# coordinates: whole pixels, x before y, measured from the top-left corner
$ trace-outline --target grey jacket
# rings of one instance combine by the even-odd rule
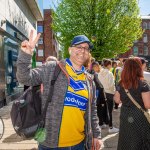
[[[52,99],[52,101],[49,105],[47,110],[45,124],[45,128],[47,129],[47,133],[46,140],[42,143],[41,144],[47,147],[53,148],[58,147],[59,137],[60,127],[61,125],[62,115],[64,104],[65,95],[67,91],[68,87],[68,84],[69,80],[67,72],[65,69],[65,61],[60,61],[59,64],[61,71],[55,83],[54,87],[54,91]],[[18,57],[17,66],[17,78],[20,83],[25,85],[32,86],[43,84],[44,90],[43,89],[42,102],[42,107],[44,107],[44,105],[48,96],[49,91],[50,87],[50,83],[56,64],[57,63],[53,61],[45,63],[45,64],[38,68],[32,69],[31,64],[31,60],[32,56],[28,54],[27,54],[21,50]],[[87,149],[91,149],[92,141],[92,137],[97,138],[101,138],[101,132],[98,124],[97,111],[96,105],[95,90],[95,86],[93,86],[93,84],[90,80],[89,76],[87,74],[87,81],[89,85],[89,96],[92,99],[89,98],[87,109],[85,115],[85,134],[86,138],[85,141],[87,148]]]

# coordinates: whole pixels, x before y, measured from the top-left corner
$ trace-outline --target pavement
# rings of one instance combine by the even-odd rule
[[[118,138],[119,133],[115,133],[111,134],[108,133],[108,128],[104,129],[102,129],[102,139],[104,146],[105,147],[101,149],[103,150],[117,150]],[[119,123],[120,111],[120,107],[115,111],[113,111],[113,126],[117,128],[119,128]]]
[[[8,105],[1,108],[0,109],[0,115],[2,118],[4,122],[5,127],[4,130],[4,134],[2,138],[1,140],[0,138],[0,150],[37,150],[37,142],[33,140],[24,140],[16,134],[13,128],[10,117],[10,112],[12,104],[12,102],[8,104]],[[102,140],[104,144],[104,148],[103,146],[102,150],[117,150],[118,133],[110,134],[108,132],[108,128],[104,129],[102,129]],[[113,123],[115,127],[119,127],[119,123],[120,107],[117,111],[113,111]]]

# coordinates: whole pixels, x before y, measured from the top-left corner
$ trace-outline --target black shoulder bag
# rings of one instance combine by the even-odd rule
[[[52,96],[53,94],[55,81],[56,81],[61,69],[60,69],[59,65],[56,64],[56,65],[53,76],[51,82],[51,84],[49,94],[45,104],[44,107],[43,111],[41,110],[42,108],[41,106],[42,102],[41,95],[40,86],[29,87],[18,99],[13,102],[12,108],[10,113],[11,117],[12,124],[16,133],[20,136],[26,139],[31,138],[33,138],[38,141],[41,142],[43,141],[45,137],[41,134],[44,134],[44,130],[46,113],[48,105],[52,100]]]

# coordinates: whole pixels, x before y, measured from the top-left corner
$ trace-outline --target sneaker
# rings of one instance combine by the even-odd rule
[[[103,129],[106,129],[108,127],[106,126],[108,125],[104,124],[100,126],[102,130]]]
[[[119,132],[119,129],[114,127],[111,128],[110,127],[108,132],[111,133],[115,133]]]

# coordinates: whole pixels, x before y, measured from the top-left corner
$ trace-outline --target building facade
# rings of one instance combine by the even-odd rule
[[[149,57],[150,55],[150,16],[142,16],[142,27],[144,31],[142,38],[134,42],[134,45],[132,49],[132,54],[136,56]]]
[[[43,15],[41,11],[41,5],[38,5],[38,1],[36,0],[1,0],[0,3],[0,11],[1,9],[0,18],[0,106],[1,108],[4,104],[4,103],[12,101],[14,97],[19,96],[20,90],[23,85],[20,85],[17,80],[16,75],[16,64],[20,45],[23,40],[28,39],[31,28],[36,34],[37,30],[37,21],[43,20]]]
[[[39,21],[38,23],[38,27],[37,28],[39,33],[41,33],[41,36],[38,43],[38,48],[36,57],[37,63],[37,65],[41,65],[45,61],[48,56],[54,56],[58,58],[58,43],[56,39],[53,31],[51,27],[52,21],[52,16],[51,18],[52,12],[52,10],[50,9],[44,9],[44,19],[43,21]]]
[[[120,57],[127,57],[131,55],[142,57],[146,58],[148,61],[148,68],[150,68],[150,15],[148,16],[143,16],[141,17],[142,21],[141,26],[144,31],[143,35],[141,36],[143,37],[138,40],[134,41],[133,48],[132,46],[131,50],[128,51],[124,54],[120,55]]]

